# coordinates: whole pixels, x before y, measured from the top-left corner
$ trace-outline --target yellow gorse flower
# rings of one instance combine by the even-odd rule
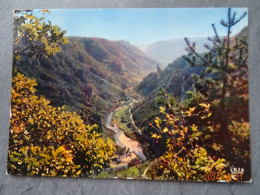
[[[191,128],[193,132],[194,130],[195,132],[198,131],[198,128],[194,123]]]

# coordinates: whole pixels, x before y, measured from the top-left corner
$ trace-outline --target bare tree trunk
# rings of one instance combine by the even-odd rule
[[[224,75],[223,82],[222,94],[221,95],[222,101],[221,105],[223,114],[222,113],[221,127],[219,133],[219,137],[222,141],[223,147],[224,145],[224,149],[228,154],[231,150],[232,152],[232,142],[230,134],[228,130],[228,122],[229,122],[227,110],[225,103],[226,93],[227,84],[227,80],[226,75]],[[230,8],[228,11],[228,26],[227,35],[226,50],[225,63],[223,69],[224,67],[224,71],[226,71],[228,67],[229,63],[230,44],[230,35],[231,21]]]

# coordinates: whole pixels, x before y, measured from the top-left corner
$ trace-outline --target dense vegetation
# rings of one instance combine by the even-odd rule
[[[41,96],[37,96],[35,86],[37,86],[36,80],[27,77],[20,73],[21,60],[21,56],[25,56],[28,58],[38,57],[44,54],[46,58],[53,55],[61,50],[61,44],[68,43],[66,38],[64,37],[65,31],[60,31],[59,27],[50,23],[46,24],[42,18],[38,19],[32,15],[31,11],[15,12],[14,23],[14,68],[12,84],[10,129],[9,144],[8,166],[7,170],[9,174],[24,175],[61,176],[87,176],[98,173],[109,166],[111,159],[114,155],[115,148],[110,139],[104,140],[101,134],[97,132],[97,125],[86,125],[82,118],[74,112],[66,111],[65,107],[53,107],[47,99]],[[47,9],[42,12],[49,12]]]
[[[115,149],[111,140],[103,140],[100,133],[96,133],[97,125],[85,125],[83,120],[77,114],[66,111],[64,107],[54,107],[50,105],[50,102],[43,97],[39,97],[35,95],[35,88],[36,84],[35,80],[30,79],[19,73],[13,78],[12,87],[11,112],[10,127],[9,154],[8,173],[19,175],[63,176],[87,176],[98,173],[104,168],[109,167],[111,157],[113,157]]]
[[[132,177],[136,178],[190,181],[205,180],[205,174],[214,174],[217,180],[231,181],[235,178],[226,177],[230,172],[229,168],[244,168],[243,180],[247,181],[251,179],[249,137],[248,82],[248,46],[247,42],[248,30],[247,26],[235,36],[231,36],[231,30],[245,15],[238,17],[229,8],[227,21],[221,19],[221,23],[227,30],[227,36],[219,37],[215,25],[212,25],[215,36],[209,39],[211,45],[205,45],[206,50],[203,54],[198,52],[195,45],[185,38],[188,54],[170,63],[163,71],[158,63],[127,42],[123,41],[110,41],[100,38],[64,37],[65,33],[59,27],[34,16],[32,11],[16,11],[14,18],[14,50],[10,128],[8,165],[8,173],[19,175],[63,176],[81,176],[107,178],[117,177],[121,178]],[[127,137],[128,142],[139,149],[130,151],[130,147],[119,147],[125,144],[116,144],[122,133],[139,142],[132,142]],[[118,124],[117,137],[113,135],[113,124]],[[142,159],[139,152],[144,153],[148,161],[140,163]],[[108,116],[112,117],[111,125],[106,124],[111,121]],[[42,10],[46,15],[49,10]],[[115,108],[119,108],[112,114]]]
[[[136,129],[132,121],[131,120],[131,107],[129,106],[124,106],[116,112],[113,116],[112,124],[117,124],[118,127],[124,131],[127,136],[135,140],[136,140],[136,137],[134,133],[135,131],[136,133]]]
[[[195,107],[191,107],[186,111],[177,104],[166,94],[163,98],[165,98],[166,107],[160,106],[160,112],[163,116],[160,118],[156,117],[154,126],[150,125],[154,132],[151,137],[155,138],[157,143],[164,142],[161,144],[166,144],[166,151],[159,159],[155,161],[154,165],[150,168],[148,176],[153,179],[164,179],[196,181],[202,179],[203,175],[208,174],[212,174],[219,175],[219,179],[224,179],[225,169],[225,159],[218,158],[210,156],[207,151],[200,143],[201,139],[206,139],[206,136],[210,136],[206,132],[212,130],[210,126],[204,127],[203,132],[200,131],[198,125],[202,126],[212,114],[210,110],[210,104],[201,103]],[[191,118],[196,118],[193,124]]]
[[[176,60],[168,65],[163,71],[158,66],[157,72],[151,73],[143,79],[141,83],[140,82],[136,88],[138,92],[145,96],[145,99],[136,106],[133,110],[133,116],[135,121],[137,125],[141,128],[147,127],[147,125],[157,113],[156,108],[158,109],[158,106],[156,106],[154,101],[156,95],[160,90],[162,88],[167,89],[168,92],[173,94],[177,98],[183,101],[186,91],[193,90],[193,83],[191,75],[194,73],[199,74],[203,67],[192,67],[181,57]]]
[[[241,167],[245,169],[243,180],[250,180],[250,155],[249,138],[248,93],[248,62],[247,29],[245,29],[235,37],[230,36],[231,28],[243,18],[245,14],[237,19],[235,14],[229,8],[227,21],[222,20],[221,24],[227,28],[227,36],[222,39],[218,36],[215,26],[213,24],[213,29],[215,33],[215,38],[209,38],[213,46],[205,45],[209,51],[202,54],[196,53],[195,44],[191,43],[186,39],[189,55],[183,57],[192,67],[200,69],[200,74],[192,74],[193,86],[193,90],[186,93],[186,98],[177,98],[163,90],[157,93],[157,105],[163,105],[160,108],[162,116],[157,117],[145,130],[152,133],[152,136],[163,154],[160,158],[156,160],[154,165],[149,171],[149,177],[155,179],[192,180],[203,180],[203,175],[209,173],[214,174],[219,176],[217,180],[223,180],[223,176],[230,170],[226,168]]]
[[[150,132],[148,124],[151,123],[158,114],[159,110],[159,106],[155,100],[157,95],[162,89],[166,89],[168,93],[170,93],[175,97],[176,101],[184,100],[185,95],[188,90],[193,90],[193,85],[192,74],[194,73],[199,74],[203,67],[192,67],[181,57],[171,63],[162,71],[158,66],[157,72],[151,73],[144,78],[141,83],[138,84],[136,88],[137,92],[141,93],[145,97],[143,101],[139,102],[132,110],[133,116],[135,123],[141,130],[144,136],[140,137],[140,142],[150,143],[149,149],[147,154],[148,156],[161,155],[165,149],[160,149],[159,152],[153,147],[151,147],[151,144],[155,145],[153,141],[146,137],[150,136]],[[161,147],[157,145],[158,150]]]
[[[129,94],[132,86],[136,85],[147,72],[147,70],[151,71],[155,69],[157,62],[151,59],[135,47],[124,41],[111,41],[100,38],[90,38],[68,37],[69,43],[61,47],[61,51],[55,55],[50,57],[34,58],[23,57],[17,69],[22,72],[28,77],[36,79],[38,84],[37,89],[37,94],[42,95],[51,101],[51,105],[58,106],[67,105],[69,110],[77,112],[82,116],[84,121],[91,123],[96,123],[102,128],[103,120],[110,110],[118,103],[129,99]]]

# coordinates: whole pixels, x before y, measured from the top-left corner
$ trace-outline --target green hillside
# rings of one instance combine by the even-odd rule
[[[111,41],[99,38],[89,38],[69,37],[69,44],[62,46],[61,52],[54,56],[48,58],[44,57],[38,58],[33,58],[23,57],[20,66],[16,68],[28,77],[36,79],[38,84],[37,88],[38,94],[44,96],[51,101],[54,106],[59,106],[66,105],[69,109],[80,113],[87,122],[101,124],[104,117],[112,107],[118,103],[129,99],[128,93],[141,79],[146,74],[154,70],[158,62],[150,58],[137,48],[124,41]]]
[[[141,129],[143,134],[150,137],[149,125],[148,124],[153,122],[159,111],[159,106],[155,104],[156,95],[162,88],[167,90],[168,93],[173,94],[177,101],[183,101],[185,97],[187,91],[194,91],[193,74],[200,75],[204,67],[204,66],[192,66],[181,56],[168,65],[163,71],[158,66],[156,72],[153,72],[143,78],[142,82],[139,83],[136,88],[136,91],[141,94],[145,97],[143,101],[139,102],[132,110],[134,120],[136,125]],[[248,27],[244,27],[238,34],[231,37],[231,44],[234,45],[237,37],[241,38],[247,36],[248,32]],[[150,140],[143,137],[143,141],[150,142]],[[214,77],[214,73],[209,73],[208,76]]]

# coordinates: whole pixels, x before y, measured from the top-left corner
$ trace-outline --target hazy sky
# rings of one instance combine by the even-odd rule
[[[157,8],[147,9],[138,8],[134,9],[55,9],[50,9],[51,14],[46,13],[43,15],[39,10],[35,10],[35,16],[43,16],[54,24],[60,25],[61,29],[67,31],[67,36],[98,37],[105,38],[111,40],[125,40],[131,43],[144,44],[152,43],[157,41],[177,38],[190,37],[206,37],[214,35],[211,24],[215,23],[220,35],[225,35],[226,29],[222,27],[219,23],[221,19],[225,19],[227,15],[227,8]],[[248,25],[248,17],[246,16],[240,23],[233,28],[232,33],[235,34],[241,30],[244,26]],[[236,11],[239,17],[244,12],[249,10],[245,8],[234,8],[233,11]]]

